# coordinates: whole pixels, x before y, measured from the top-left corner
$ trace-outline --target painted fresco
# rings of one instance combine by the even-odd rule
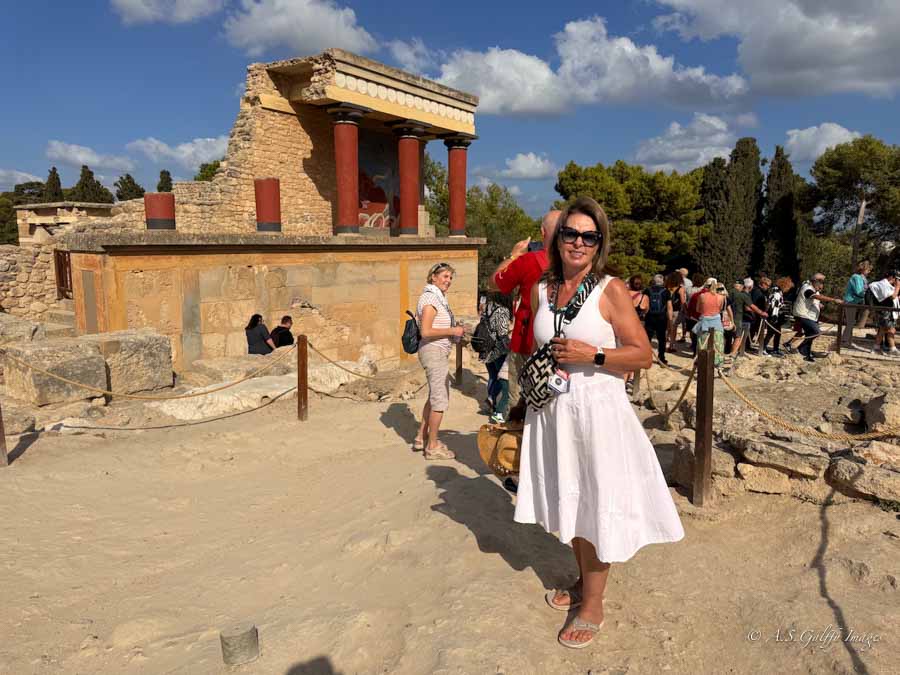
[[[386,229],[396,229],[399,215],[399,202],[400,186],[398,166],[397,141],[393,135],[376,133],[361,127],[359,135],[359,192],[360,202],[359,223],[360,227],[372,227]]]

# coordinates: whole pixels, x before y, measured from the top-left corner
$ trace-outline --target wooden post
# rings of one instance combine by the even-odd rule
[[[838,305],[837,337],[835,351],[840,355],[843,329],[845,318],[845,311],[843,305]],[[851,334],[851,345],[852,343],[852,327],[850,328]]]
[[[696,506],[702,506],[711,493],[712,426],[713,408],[715,342],[714,330],[706,332],[707,338],[706,350],[700,350],[698,359],[694,465],[692,503]]]
[[[637,369],[634,373],[632,380],[632,400],[636,397],[640,389],[641,379],[641,369]]]
[[[463,343],[462,340],[456,343],[456,356],[455,379],[455,383],[457,387],[461,387],[462,381],[463,365],[462,367],[463,353]]]
[[[308,339],[306,335],[298,335],[297,340],[297,350],[298,382],[297,386],[298,418],[299,421],[307,421],[308,417]]]
[[[5,467],[9,464],[5,433],[5,429],[2,414],[2,407],[0,407],[0,467]]]

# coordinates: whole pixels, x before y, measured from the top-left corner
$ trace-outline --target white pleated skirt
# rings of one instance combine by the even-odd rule
[[[599,561],[624,563],[644,545],[678,541],[684,537],[684,531],[654,450],[628,399],[622,379],[599,371],[571,373],[569,392],[556,396],[539,411],[528,409],[523,437],[519,482],[514,520],[520,523],[538,523],[568,545],[576,536],[594,544]]]

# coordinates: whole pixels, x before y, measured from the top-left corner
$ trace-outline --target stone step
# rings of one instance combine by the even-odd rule
[[[55,307],[57,309],[65,310],[70,311],[74,311],[74,300],[65,298],[57,300]]]
[[[74,325],[49,322],[45,322],[44,325],[45,334],[47,338],[72,337],[76,337],[76,330]]]
[[[76,320],[74,311],[54,308],[47,311],[46,315],[47,321],[54,324],[65,325],[74,327],[76,324]]]

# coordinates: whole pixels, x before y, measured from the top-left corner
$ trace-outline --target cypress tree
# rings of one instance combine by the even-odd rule
[[[725,230],[724,221],[727,202],[727,183],[728,167],[724,159],[716,158],[704,168],[700,191],[700,204],[704,212],[704,223],[711,234],[700,243],[697,256],[699,266],[705,275],[715,277],[728,283],[734,280],[732,255],[729,246],[728,234]]]
[[[78,181],[72,190],[71,199],[74,201],[100,203],[113,203],[114,199],[113,195],[108,189],[95,179],[93,172],[84,164],[81,168],[81,173]]]
[[[761,218],[763,177],[760,167],[760,153],[755,138],[740,138],[730,156],[726,180],[726,189],[727,199],[723,217],[724,232],[730,252],[730,264],[725,268],[731,278],[736,279],[745,276],[750,268],[753,245],[754,234],[758,229]]]
[[[50,169],[48,177],[45,183],[42,198],[42,202],[46,203],[59,202],[64,201],[64,196],[59,175],[55,166]]]
[[[144,188],[138,184],[130,174],[126,173],[125,175],[120,177],[115,183],[116,191],[116,196],[119,201],[142,198],[145,192]]]
[[[157,192],[172,192],[172,181],[170,172],[167,170],[161,170],[157,187]]]
[[[760,268],[772,274],[786,274],[795,279],[799,277],[798,257],[798,225],[795,209],[795,177],[791,163],[782,146],[776,146],[775,154],[770,165],[766,181],[764,225],[761,229],[764,236],[761,246]]]

